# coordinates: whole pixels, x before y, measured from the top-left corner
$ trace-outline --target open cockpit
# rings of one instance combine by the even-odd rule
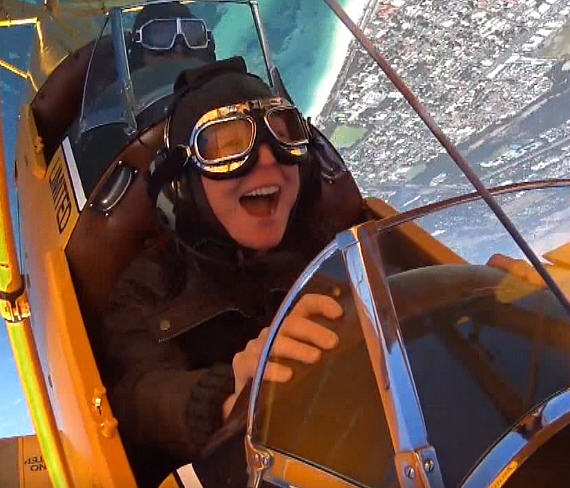
[[[294,381],[284,385],[262,384],[263,364],[253,386],[246,439],[250,465],[267,482],[279,486],[316,486],[317,479],[329,486],[403,486],[422,470],[431,486],[455,485],[463,481],[470,487],[487,486],[510,467],[521,465],[544,445],[557,452],[560,437],[567,436],[570,410],[566,389],[570,383],[569,316],[565,309],[529,264],[519,248],[478,195],[465,195],[401,213],[379,198],[363,199],[355,180],[329,142],[315,129],[314,135],[322,151],[320,197],[311,208],[311,222],[335,222],[335,227],[346,229],[310,265],[288,295],[273,324],[272,337],[277,337],[290,309],[304,293],[326,293],[339,299],[346,313],[335,325],[343,344],[312,370],[297,368]],[[165,128],[179,73],[213,60],[242,55],[248,67],[279,94],[286,96],[278,71],[273,65],[255,1],[195,1],[190,5],[196,20],[183,27],[186,42],[196,34],[193,56],[168,60],[162,53],[145,60],[136,46],[144,34],[136,24],[139,7],[115,8],[97,18],[98,38],[64,58],[23,111],[16,167],[21,219],[21,238],[26,244],[22,260],[41,372],[48,388],[44,401],[58,425],[48,448],[61,457],[67,486],[132,486],[136,485],[100,373],[101,316],[119,276],[143,249],[168,239],[147,192],[147,173],[164,141]],[[567,296],[570,284],[569,214],[570,180],[555,180],[511,185],[491,191]],[[248,35],[246,43],[216,42],[237,25]],[[369,220],[351,228],[364,209]]]

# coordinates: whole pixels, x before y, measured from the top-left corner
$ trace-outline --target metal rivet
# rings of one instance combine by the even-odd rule
[[[429,458],[426,458],[423,463],[424,470],[428,473],[430,473],[434,470],[435,464],[433,460]]]
[[[115,418],[107,419],[100,424],[101,434],[106,438],[113,438],[116,433],[118,429],[118,422]]]
[[[406,466],[404,470],[405,476],[410,479],[414,479],[416,474],[415,471],[415,469],[411,466]]]
[[[167,331],[171,328],[171,324],[169,320],[165,319],[164,319],[160,321],[160,323],[159,327],[161,331]]]

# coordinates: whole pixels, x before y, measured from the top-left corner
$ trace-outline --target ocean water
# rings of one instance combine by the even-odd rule
[[[347,28],[341,23],[323,0],[259,0],[259,7],[274,62],[279,69],[288,90],[295,102],[306,115],[316,116],[325,102],[343,62],[351,36]],[[193,4],[191,8],[193,13],[206,20],[207,25],[213,30],[216,43],[216,54],[222,59],[238,54],[244,57],[249,70],[266,79],[266,72],[250,10],[247,6],[233,6],[215,8],[210,5]],[[339,0],[341,4],[353,19],[358,20],[368,0]]]
[[[305,115],[316,116],[324,104],[342,66],[351,35],[322,0],[259,0],[260,9],[276,64],[293,99]],[[0,438],[31,433],[33,429],[16,372],[4,325],[0,323]],[[17,133],[17,115],[25,86],[22,79],[0,68],[0,97],[6,160],[11,174]],[[26,71],[29,58],[29,53],[33,32],[31,28],[21,27],[12,29],[0,29],[0,57]],[[236,18],[217,28],[216,43],[220,59],[231,54],[231,46],[247,45],[251,40],[251,24],[247,32],[236,29]],[[369,0],[340,0],[340,4],[346,9],[353,20],[359,18]],[[15,196],[12,188],[10,194],[12,201]]]
[[[315,117],[322,108],[342,66],[352,35],[322,0],[260,0],[260,8],[266,23],[268,36],[271,47],[276,53],[274,59],[282,74],[285,84],[297,105],[308,115]],[[368,0],[338,0],[355,22],[360,18]]]

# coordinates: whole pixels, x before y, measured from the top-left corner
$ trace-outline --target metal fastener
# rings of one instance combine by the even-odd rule
[[[411,466],[406,466],[404,470],[404,472],[407,478],[412,479],[414,479],[416,474],[415,471],[415,469]]]
[[[160,323],[159,327],[161,331],[167,331],[171,328],[171,324],[169,320],[168,319],[164,319],[160,321]]]
[[[423,466],[425,471],[428,473],[430,473],[434,470],[435,464],[433,460],[429,458],[426,458],[423,462]]]
[[[93,406],[98,415],[102,415],[102,398],[98,397],[93,400]]]
[[[118,427],[118,421],[113,417],[106,419],[100,424],[101,434],[106,438],[112,438],[117,433]]]

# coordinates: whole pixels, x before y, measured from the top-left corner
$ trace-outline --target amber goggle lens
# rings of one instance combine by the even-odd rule
[[[197,149],[201,158],[207,162],[215,162],[241,156],[247,153],[253,145],[254,133],[253,123],[247,119],[238,118],[230,120],[218,122],[208,126],[199,132],[196,142]]]

